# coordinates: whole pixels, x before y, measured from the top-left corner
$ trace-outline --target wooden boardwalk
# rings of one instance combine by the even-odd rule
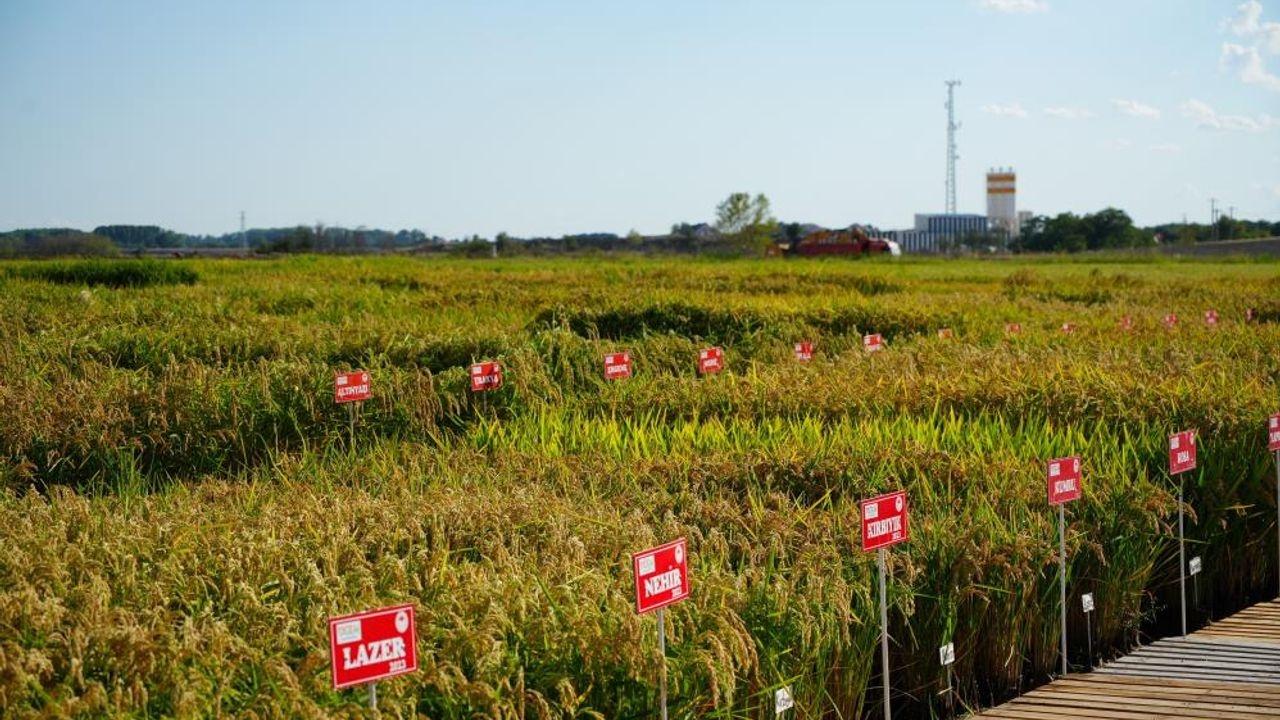
[[[1068,718],[1099,718],[1105,720],[1254,720],[1267,719],[1280,720],[1280,600],[1256,605],[1183,638],[1169,638],[1141,648],[1090,673],[1070,675],[973,717],[1025,720],[1062,720]]]

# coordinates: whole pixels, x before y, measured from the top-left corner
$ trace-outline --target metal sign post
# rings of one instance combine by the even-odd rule
[[[863,551],[877,551],[880,601],[882,680],[884,720],[891,720],[890,683],[890,669],[888,639],[886,571],[886,548],[909,539],[908,508],[905,490],[861,501]]]
[[[1188,430],[1176,433],[1169,438],[1169,473],[1178,476],[1178,520],[1181,621],[1182,637],[1187,636],[1186,605],[1186,566],[1184,520],[1184,473],[1197,468],[1197,455],[1195,431]]]
[[[377,683],[372,681],[369,685],[369,705],[370,709],[377,710]]]
[[[1060,584],[1061,632],[1061,643],[1060,647],[1062,668],[1062,676],[1066,677],[1069,673],[1067,652],[1067,626],[1066,579],[1065,528],[1065,504],[1059,504],[1059,538]]]
[[[1185,590],[1186,580],[1186,569],[1183,501],[1184,493],[1183,488],[1184,484],[1183,479],[1179,475],[1178,514],[1179,547],[1180,588],[1181,604],[1181,629],[1183,638],[1187,635],[1186,606],[1186,594]]]
[[[667,697],[667,668],[665,642],[665,610],[661,607],[657,612],[659,647],[662,664],[660,670],[660,714],[661,720],[668,720]]]
[[[1277,500],[1277,517],[1278,539],[1278,573],[1280,573],[1280,449],[1275,452]],[[1277,593],[1280,594],[1280,588]]]
[[[943,666],[946,674],[946,690],[945,688],[947,710],[949,717],[954,717],[954,709],[953,705],[954,695],[952,677],[952,666],[955,660],[954,642],[950,642],[939,648],[939,657],[941,665]]]

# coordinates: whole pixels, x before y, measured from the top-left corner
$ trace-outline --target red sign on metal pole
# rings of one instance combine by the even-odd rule
[[[1022,330],[1020,323],[1014,322],[1006,322],[1005,327],[1006,334],[1020,334]]]
[[[604,376],[606,380],[614,380],[632,377],[632,366],[631,359],[628,352],[621,352],[619,353],[612,353],[604,355]]]
[[[907,498],[904,490],[861,501],[863,551],[870,551],[893,545],[909,539]]]
[[[723,350],[719,347],[710,347],[700,351],[698,363],[698,371],[700,375],[712,374],[721,372],[724,368],[724,361]]]
[[[874,333],[872,334],[864,335],[863,340],[864,349],[869,352],[873,352],[880,351],[883,346],[883,339],[880,333]]]
[[[1280,412],[1269,417],[1268,422],[1268,451],[1280,452]]]
[[[682,538],[632,555],[635,585],[636,610],[638,614],[644,614],[687,599],[689,592],[688,563],[686,539]]]
[[[1171,329],[1175,327],[1178,320],[1177,315],[1173,313],[1170,313],[1165,315],[1162,319],[1163,324],[1168,328]]]
[[[1218,312],[1212,308],[1204,312],[1204,320],[1207,326],[1215,326],[1218,324],[1219,316]]]
[[[1055,505],[1077,500],[1081,497],[1081,461],[1079,457],[1067,457],[1051,460],[1047,466],[1047,482],[1049,503]]]
[[[371,396],[369,373],[364,371],[357,371],[346,373],[339,373],[335,374],[334,389],[335,403],[344,403],[368,400]]]
[[[470,387],[473,392],[479,392],[499,389],[503,383],[503,370],[501,364],[496,361],[485,361],[470,365]]]
[[[382,680],[417,670],[415,617],[413,605],[403,605],[330,618],[329,627],[333,689]]]
[[[812,342],[804,341],[795,343],[794,348],[794,354],[797,361],[804,362],[811,361],[813,353]]]
[[[1169,474],[1179,474],[1196,468],[1196,439],[1194,429],[1177,433],[1169,437]]]

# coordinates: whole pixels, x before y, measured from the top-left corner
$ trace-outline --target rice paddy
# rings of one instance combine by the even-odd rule
[[[1045,500],[1044,461],[1069,454],[1084,458],[1084,498],[1067,509],[1072,662],[1078,666],[1170,629],[1177,616],[1176,482],[1166,474],[1168,434],[1192,427],[1200,434],[1200,468],[1185,477],[1190,548],[1205,559],[1191,618],[1198,623],[1276,590],[1275,483],[1263,425],[1280,404],[1280,264],[1111,258],[1082,261],[699,261],[684,259],[487,260],[304,257],[248,261],[183,261],[156,266],[0,263],[0,715],[16,717],[370,716],[362,692],[330,689],[326,618],[368,607],[415,603],[420,671],[379,685],[379,713],[394,718],[653,718],[660,661],[653,618],[634,614],[630,553],[681,536],[689,538],[692,598],[667,612],[672,717],[772,718],[772,690],[789,684],[799,718],[873,718],[879,707],[875,557],[860,550],[858,499],[904,487],[912,500],[911,540],[889,553],[894,703],[903,718],[946,715],[938,645],[956,642],[955,704],[979,707],[1045,680],[1055,669],[1059,636],[1055,514]],[[369,370],[373,392],[351,432],[346,409],[333,404],[334,372]],[[505,385],[481,396],[468,391],[468,363],[500,360]],[[603,354],[628,350],[635,376],[605,381]],[[727,370],[701,378],[695,368],[699,349],[722,346]],[[1086,649],[1078,596],[1095,595],[1094,648]],[[813,361],[796,362],[793,343],[813,341]],[[865,333],[884,336],[882,352],[863,351]]]

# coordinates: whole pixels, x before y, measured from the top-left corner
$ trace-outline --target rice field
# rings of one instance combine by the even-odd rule
[[[879,716],[876,556],[860,551],[858,499],[904,487],[912,502],[911,540],[889,553],[894,717],[946,717],[946,680],[936,648],[954,640],[956,707],[984,706],[1045,680],[1055,669],[1059,642],[1056,515],[1045,500],[1044,461],[1069,454],[1084,457],[1084,498],[1067,509],[1072,664],[1089,661],[1078,595],[1093,592],[1095,659],[1173,629],[1177,614],[1176,482],[1167,476],[1166,436],[1191,427],[1200,433],[1200,468],[1186,477],[1189,553],[1204,557],[1192,624],[1276,592],[1276,485],[1263,424],[1280,406],[1280,263],[1198,262],[1116,257],[1078,261],[555,259],[490,260],[301,257],[247,261],[179,261],[149,265],[0,263],[0,708],[5,717],[370,717],[363,691],[330,689],[327,617],[371,607],[415,603],[420,671],[379,685],[381,716],[445,718],[654,718],[660,660],[653,617],[634,614],[630,553],[687,536],[693,596],[667,612],[671,717],[772,718],[774,689],[789,684],[801,719]],[[354,430],[332,394],[335,372],[369,370],[374,398],[362,405]],[[469,392],[468,363],[500,360],[506,383],[483,396]],[[605,381],[603,354],[629,351],[635,377]],[[722,346],[726,372],[701,378],[695,369],[699,349]],[[795,361],[797,341],[813,341],[813,361]],[[884,336],[882,352],[863,351],[865,333]]]

